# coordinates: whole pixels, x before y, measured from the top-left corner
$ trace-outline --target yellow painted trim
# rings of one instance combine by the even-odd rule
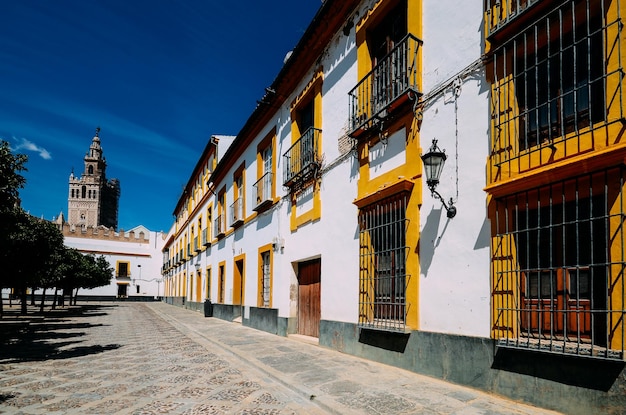
[[[232,305],[245,305],[245,294],[246,260],[245,262],[246,253],[235,256],[233,259],[233,292]],[[236,294],[240,294],[241,303],[236,304],[235,302]],[[237,265],[240,261],[242,265],[241,273],[239,276],[239,271]],[[236,282],[239,282],[239,286],[237,286]]]
[[[212,268],[211,266],[207,266],[206,270],[205,285],[205,298],[211,300],[212,277]]]
[[[127,266],[127,277],[131,277],[132,272],[131,268],[130,261],[125,261],[117,260],[116,263],[115,272],[116,270],[116,277],[119,273],[119,265],[122,264],[126,264]]]
[[[257,297],[257,307],[263,307],[263,275],[262,258],[262,254],[269,251],[270,271],[270,281],[269,286],[270,296],[269,307],[267,308],[272,308],[273,302],[273,267],[274,263],[273,248],[272,244],[267,244],[258,248],[258,262]]]
[[[397,167],[370,180],[369,149],[379,141],[379,137],[373,137],[359,142],[357,149],[359,157],[359,179],[357,185],[357,198],[353,203],[362,207],[398,193],[405,192],[409,194],[406,212],[406,217],[408,224],[406,235],[406,244],[409,250],[407,257],[406,325],[409,329],[419,330],[419,282],[420,268],[419,249],[420,209],[423,194],[421,152],[417,121],[410,112],[388,126],[387,130],[382,132],[392,139],[399,139],[399,137],[391,137],[394,133],[404,129],[405,133],[406,145],[405,151],[406,161],[403,165]]]
[[[218,263],[218,295],[217,302],[221,304],[225,304],[226,288],[226,262],[225,260]]]
[[[357,203],[377,200],[375,195],[387,195],[389,189],[403,190],[409,182],[414,182],[408,201],[406,215],[408,223],[406,242],[408,248],[407,259],[406,324],[408,328],[419,329],[419,248],[420,207],[422,202],[422,165],[420,157],[421,153],[418,124],[411,112],[387,126],[387,130],[381,133],[389,136],[405,127],[406,134],[406,163],[370,180],[369,149],[379,141],[379,136],[358,143],[357,152],[359,156],[359,178],[357,188]],[[368,30],[376,26],[399,2],[392,0],[381,0],[365,13],[356,26],[357,60],[357,73],[360,81],[372,70],[372,60],[368,44]],[[407,0],[407,32],[421,38],[422,1],[417,0]],[[420,51],[418,73],[420,77],[418,88],[422,89],[421,80],[422,67],[421,50]]]
[[[245,201],[246,175],[245,160],[235,171],[233,175],[233,204],[240,196],[242,205],[241,207],[243,216],[242,220],[245,220],[246,216]],[[237,178],[241,177],[242,184],[240,189],[237,185]]]
[[[322,124],[322,96],[323,68],[319,67],[316,72],[305,88],[291,104],[291,129],[292,145],[300,139],[303,132],[298,123],[298,110],[313,100],[314,121],[314,128],[321,130]],[[293,233],[301,226],[310,222],[321,219],[322,212],[321,201],[321,195],[318,180],[310,184],[313,188],[313,205],[310,210],[297,216],[297,194],[291,194],[291,202],[290,229]],[[317,153],[322,155],[322,150],[323,132],[319,136]]]
[[[290,230],[295,233],[299,227],[311,222],[321,219],[322,213],[322,209],[320,189],[320,185],[319,181],[315,181],[308,187],[313,186],[313,205],[311,209],[297,216],[297,194],[291,194],[291,201]]]
[[[270,194],[272,199],[276,199],[276,181],[277,177],[276,172],[277,155],[276,140],[276,128],[274,127],[257,146],[257,153],[256,157],[257,163],[257,173],[256,180],[260,180],[264,173],[264,164],[262,156],[263,151],[270,145],[272,149],[272,163],[271,167],[272,181],[271,191]]]

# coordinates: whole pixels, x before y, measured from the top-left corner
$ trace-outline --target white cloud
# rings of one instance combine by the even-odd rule
[[[46,160],[52,159],[51,153],[43,147],[40,147],[36,144],[25,138],[20,138],[20,139],[13,137],[14,140],[18,142],[14,149],[16,151],[24,150],[33,152],[38,153],[40,157]]]

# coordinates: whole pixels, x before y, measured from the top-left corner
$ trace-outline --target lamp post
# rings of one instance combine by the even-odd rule
[[[449,205],[447,205],[442,196],[435,190],[437,185],[439,184],[439,179],[447,158],[446,154],[437,145],[437,140],[433,139],[432,144],[427,153],[421,156],[424,166],[424,170],[426,177],[426,183],[432,195],[441,201],[447,212],[447,217],[451,218],[455,217],[457,210],[453,203],[452,197],[449,201]]]

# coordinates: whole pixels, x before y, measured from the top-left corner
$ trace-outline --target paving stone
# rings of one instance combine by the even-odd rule
[[[162,303],[90,303],[55,312],[56,318],[42,319],[15,334],[0,349],[0,413],[21,415],[64,414],[96,415],[101,414],[142,415],[172,414],[179,415],[229,414],[268,415],[309,414],[494,414],[539,415],[551,412],[512,402],[474,390],[434,380],[395,368],[360,359],[317,346],[270,334]]]

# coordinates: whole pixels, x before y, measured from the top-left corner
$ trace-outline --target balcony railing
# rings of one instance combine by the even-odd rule
[[[255,206],[253,210],[257,211],[261,210],[268,205],[272,203],[272,190],[273,176],[271,172],[266,172],[253,186],[254,190],[254,194]]]
[[[488,0],[486,3],[487,35],[490,36],[516,18],[531,6],[542,1],[543,0]]]
[[[210,235],[209,228],[205,228],[202,232],[202,242],[203,246],[209,246],[211,243],[210,239]]]
[[[284,185],[290,188],[298,184],[308,181],[320,167],[320,159],[318,150],[319,138],[322,131],[311,127],[291,146],[283,156],[284,160],[283,176],[284,180]]]
[[[200,252],[201,250],[201,248],[199,244],[199,237],[197,236],[195,237],[194,238],[194,251],[196,252]]]
[[[215,219],[214,224],[215,238],[219,238],[224,236],[226,231],[226,220],[225,215],[220,215]]]
[[[423,42],[414,36],[409,34],[358,83],[356,87],[349,92],[349,113],[351,125],[351,136],[356,137],[366,129],[370,127],[370,123],[375,119],[383,119],[396,109],[408,98],[416,99],[420,93],[419,88],[421,77],[418,63],[419,49]]]
[[[117,279],[130,279],[131,275],[131,273],[129,272],[116,272],[115,276],[116,276]]]
[[[243,199],[239,196],[230,207],[231,213],[231,226],[234,227],[238,226],[242,224],[244,220],[243,207]]]

